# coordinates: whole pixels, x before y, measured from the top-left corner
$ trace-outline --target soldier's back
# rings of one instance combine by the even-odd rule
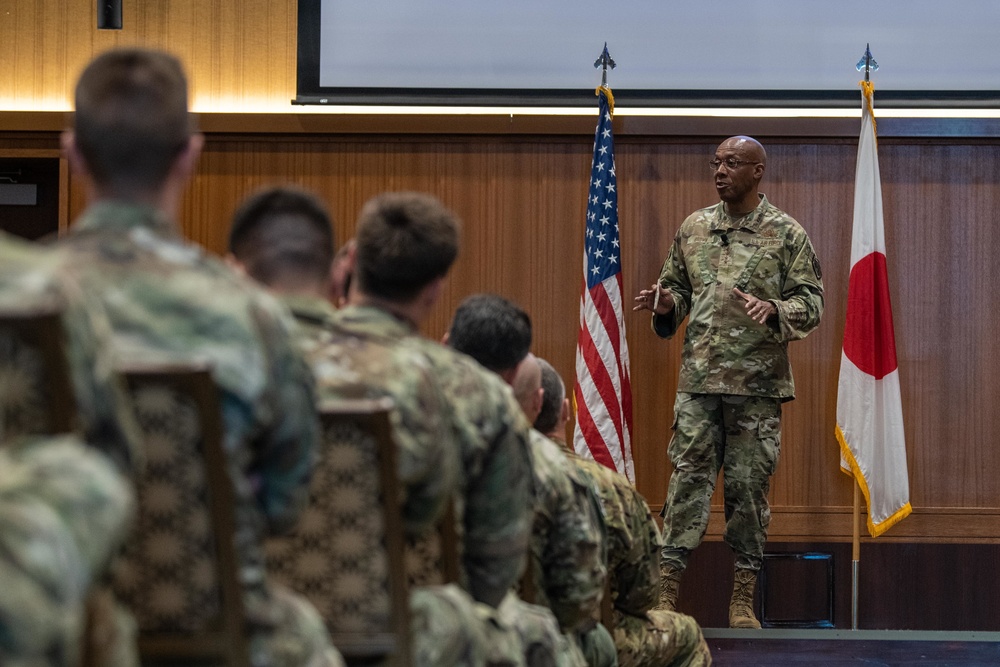
[[[318,433],[311,374],[291,341],[287,313],[275,300],[234,273],[218,259],[180,238],[174,223],[153,208],[106,201],[89,207],[58,246],[61,270],[100,300],[111,324],[116,362],[125,366],[195,362],[209,365],[220,391],[226,451],[237,500],[237,540],[246,584],[259,592],[263,584],[260,542],[267,529],[283,529],[296,518],[304,503]]]
[[[438,343],[412,335],[407,341],[425,354],[432,364],[436,380],[450,408],[450,423],[461,453],[462,464],[460,472],[461,502],[458,511],[463,530],[463,577],[473,597],[494,607],[498,606],[506,593],[522,574],[530,533],[533,490],[528,440],[530,428],[509,387],[496,375],[486,370],[471,358]]]
[[[563,449],[536,430],[531,431],[532,468],[536,490],[534,522],[531,547],[533,575],[540,602],[551,608],[564,631],[578,630],[589,620],[597,616],[600,599],[605,588],[607,548],[602,509],[587,480],[573,466]]]
[[[404,340],[414,334],[412,326],[380,308],[351,306],[335,311],[324,300],[284,299],[299,324],[298,339],[316,379],[316,392],[321,403],[329,400],[389,397],[394,402],[390,417],[397,450],[397,469],[404,492],[404,527],[410,535],[421,535],[437,523],[449,498],[457,491],[459,452],[447,420],[450,409],[434,377],[433,369],[427,357]]]
[[[644,499],[624,476],[594,461],[570,454],[571,460],[591,481],[601,500],[608,536],[608,571],[611,584],[612,604],[627,613],[642,614],[656,603],[659,584],[660,533]]]

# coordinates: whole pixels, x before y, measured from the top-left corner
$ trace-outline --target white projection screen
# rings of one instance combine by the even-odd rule
[[[856,106],[860,73],[855,68],[868,43],[880,69],[873,74],[881,107],[1000,107],[1000,0],[723,0],[684,2],[641,0],[299,0],[298,88],[295,103],[303,104],[590,105],[602,75],[593,66],[606,41],[617,66],[608,76],[616,97],[638,106]]]

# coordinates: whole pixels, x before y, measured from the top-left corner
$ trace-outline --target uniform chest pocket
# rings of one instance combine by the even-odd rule
[[[781,251],[782,241],[776,240],[755,240],[743,243],[743,249],[749,256],[735,283],[735,287],[746,292],[751,292],[763,298],[765,294],[760,294],[761,290],[768,296],[775,297],[780,296],[780,287],[782,280]]]
[[[696,270],[694,273],[703,285],[710,285],[715,282],[719,264],[720,246],[710,242],[705,239],[700,239],[696,241],[692,240],[690,251],[694,258],[694,266]]]

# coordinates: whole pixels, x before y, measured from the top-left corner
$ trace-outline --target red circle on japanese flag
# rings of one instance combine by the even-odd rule
[[[860,370],[879,379],[897,369],[897,362],[885,257],[882,253],[874,252],[859,260],[852,268],[849,280],[848,299],[843,346],[844,353]]]

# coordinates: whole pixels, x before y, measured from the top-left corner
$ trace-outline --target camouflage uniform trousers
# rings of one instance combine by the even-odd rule
[[[711,655],[698,623],[691,617],[680,613],[664,611],[649,611],[640,616],[624,614],[616,610],[614,614],[615,626],[613,633],[615,643],[618,648],[618,662],[620,667],[700,667],[713,664]]]
[[[726,525],[723,538],[736,554],[736,568],[760,570],[770,517],[768,494],[771,477],[779,459],[781,400],[776,398],[733,395],[693,394],[678,392],[675,404],[674,432],[667,452],[674,467],[663,510],[664,534],[661,562],[684,570],[689,553],[700,544],[708,525],[711,499],[720,470],[723,474]]]
[[[520,599],[513,592],[509,592],[498,608],[501,621],[515,628],[520,638],[526,667],[587,667],[586,661],[576,638],[572,638],[561,632],[557,619],[548,608],[528,603]]]
[[[475,601],[469,594],[454,584],[440,586],[430,586],[413,589],[410,596],[412,650],[414,667],[522,667],[524,663],[521,640],[515,629],[501,621],[499,612],[492,607]]]
[[[344,661],[332,644],[324,622],[314,607],[304,598],[280,585],[268,582],[269,601],[266,621],[255,619],[249,647],[250,661],[253,667],[344,667]]]

